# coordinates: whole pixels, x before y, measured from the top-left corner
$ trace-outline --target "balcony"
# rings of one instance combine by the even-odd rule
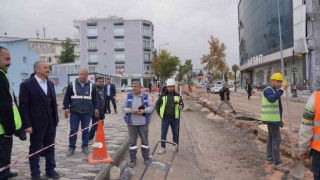
[[[124,38],[124,34],[114,34],[114,38],[118,39],[123,38]]]
[[[114,48],[115,51],[124,51],[126,49],[122,48]]]
[[[88,48],[87,51],[90,52],[97,52],[99,50],[96,48]]]
[[[146,64],[151,64],[153,62],[150,60],[145,59],[144,62]]]
[[[96,35],[87,35],[87,39],[97,39],[98,36]]]
[[[144,51],[149,51],[150,53],[151,50],[152,49],[148,47],[144,47]]]
[[[115,60],[115,64],[125,64],[125,61],[123,60]]]

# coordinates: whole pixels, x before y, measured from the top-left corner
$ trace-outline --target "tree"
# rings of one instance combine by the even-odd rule
[[[236,92],[236,80],[237,82],[236,77],[237,71],[239,70],[239,66],[236,64],[235,63],[232,67],[232,71],[234,72],[234,78],[235,90]]]
[[[223,73],[223,75],[225,82],[228,82],[228,76],[229,68],[226,64],[226,66],[224,66]]]
[[[213,77],[217,76],[218,75],[221,80],[227,65],[225,59],[226,55],[225,52],[226,48],[225,44],[218,39],[219,38],[215,38],[212,36],[210,36],[210,40],[208,41],[209,45],[209,53],[205,55],[201,58],[201,64],[205,64],[205,65],[204,69],[208,70],[210,72],[211,69],[213,69]]]
[[[165,50],[160,50],[162,51],[158,54],[160,55],[155,56],[151,64],[151,66],[154,71],[155,75],[157,75],[162,81],[168,78],[172,77],[177,70],[177,68],[180,62],[179,58],[175,56],[171,56],[170,53]]]
[[[75,56],[74,51],[75,45],[70,38],[66,38],[66,40],[62,42],[62,49],[61,53],[59,57],[59,61],[57,62],[62,63],[70,63],[75,61]]]
[[[193,68],[192,60],[190,59],[186,59],[185,63],[184,64],[184,70],[186,75],[187,73],[187,82],[190,83],[192,79],[192,77],[194,77],[192,70]]]

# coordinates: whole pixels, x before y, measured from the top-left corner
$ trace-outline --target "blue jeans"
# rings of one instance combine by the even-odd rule
[[[95,115],[92,115],[92,124],[94,124],[98,122],[99,120],[103,120],[105,119],[105,115],[103,111],[102,113],[100,110],[99,117],[100,118],[95,117]],[[98,124],[94,125],[90,128],[89,136],[89,140],[93,140],[94,137],[98,126]]]
[[[72,113],[70,117],[70,135],[74,134],[74,133],[78,132],[80,121],[81,123],[81,128],[83,129],[88,127],[90,123],[91,118],[91,114],[82,114]],[[82,148],[88,146],[89,136],[89,130],[87,129],[82,132]],[[74,149],[76,148],[77,134],[69,138],[69,148],[73,148]]]
[[[281,164],[280,155],[280,145],[281,141],[280,126],[278,125],[271,124],[267,124],[268,130],[269,135],[267,145],[267,159],[270,160],[272,159],[275,165],[277,165]]]
[[[172,131],[173,137],[173,141],[174,143],[178,143],[178,139],[179,131],[178,133],[179,120],[175,119],[162,118],[164,119],[162,119],[161,132],[161,140],[162,140],[166,141],[167,135],[167,133],[170,125]],[[161,147],[165,148],[166,144],[167,143],[161,142]]]

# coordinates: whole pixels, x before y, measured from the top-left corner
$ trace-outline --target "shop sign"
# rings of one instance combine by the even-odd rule
[[[254,66],[262,63],[263,61],[263,55],[261,54],[259,55],[258,55],[249,59],[247,65],[248,63],[248,67]]]

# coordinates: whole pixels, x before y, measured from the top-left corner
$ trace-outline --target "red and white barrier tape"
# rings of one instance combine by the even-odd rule
[[[27,156],[23,158],[17,160],[12,163],[5,166],[1,168],[0,169],[0,173],[5,170],[13,166],[14,166],[20,162],[33,156],[51,147],[58,143],[63,142],[63,140],[69,139],[69,138],[78,134],[78,132],[80,132],[85,131],[85,130],[90,128],[98,124],[99,121],[93,124],[92,125],[80,130],[77,132],[73,134],[72,134],[66,138],[62,139],[57,142],[47,146]]]

